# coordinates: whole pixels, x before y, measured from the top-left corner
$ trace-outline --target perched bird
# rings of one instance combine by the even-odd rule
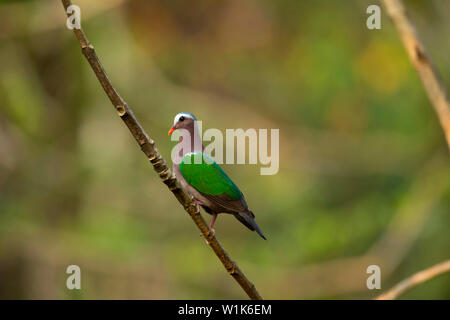
[[[207,213],[212,214],[212,219],[209,227],[214,235],[215,231],[213,228],[218,213],[227,213],[232,214],[249,229],[256,232],[264,239],[266,239],[261,230],[254,220],[255,216],[249,209],[242,193],[239,189],[217,163],[204,153],[204,148],[202,144],[195,116],[190,113],[183,112],[176,115],[174,119],[174,124],[168,133],[169,137],[176,129],[184,129],[184,132],[189,134],[181,135],[175,151],[173,155],[173,170],[177,178],[188,193],[193,196],[198,209],[200,205]]]

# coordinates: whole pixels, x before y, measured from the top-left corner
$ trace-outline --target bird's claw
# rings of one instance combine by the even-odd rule
[[[194,198],[194,203],[198,205],[203,205],[203,202],[199,200],[195,199]]]
[[[194,205],[196,212],[194,213],[199,214],[200,212],[200,206],[204,204],[200,201],[194,198],[193,200],[192,198],[193,203],[193,207]]]

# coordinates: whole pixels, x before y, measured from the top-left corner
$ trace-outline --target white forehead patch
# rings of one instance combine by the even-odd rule
[[[184,112],[180,112],[182,113],[179,113],[175,116],[174,121],[174,125],[178,122],[181,117],[184,116],[185,118],[189,118],[194,120],[195,122],[196,120],[196,119],[194,115],[190,113]]]

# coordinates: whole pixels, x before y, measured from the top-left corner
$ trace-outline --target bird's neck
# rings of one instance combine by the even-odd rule
[[[176,147],[175,154],[176,159],[175,163],[179,163],[185,154],[192,152],[203,152],[204,150],[201,137],[198,129],[196,123],[193,128],[183,130],[178,143]]]

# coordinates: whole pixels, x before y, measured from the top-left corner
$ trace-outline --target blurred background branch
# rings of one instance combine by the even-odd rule
[[[391,300],[395,299],[407,290],[424,282],[429,280],[442,274],[450,271],[450,260],[447,260],[417,273],[406,279],[401,282],[385,293],[381,294],[376,300]]]
[[[414,27],[407,16],[405,8],[401,0],[383,0],[384,5],[388,13],[395,25],[401,37],[410,59],[412,63],[418,72],[425,89],[432,104],[436,112],[445,136],[449,148],[450,150],[450,103],[446,88],[431,58],[427,52]]]

